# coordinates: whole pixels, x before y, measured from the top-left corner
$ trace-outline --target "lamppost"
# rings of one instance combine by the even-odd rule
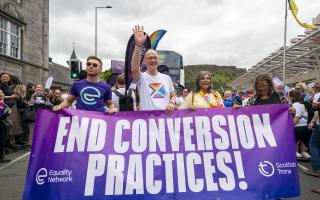
[[[105,6],[103,7],[95,7],[95,56],[97,56],[97,10],[100,8],[108,8],[109,9],[110,8],[111,10],[112,6]]]

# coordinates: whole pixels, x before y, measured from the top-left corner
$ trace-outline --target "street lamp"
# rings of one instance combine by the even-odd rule
[[[95,7],[95,56],[97,56],[97,10],[100,8],[108,8],[109,9],[110,8],[111,10],[112,6],[105,6],[103,7]]]

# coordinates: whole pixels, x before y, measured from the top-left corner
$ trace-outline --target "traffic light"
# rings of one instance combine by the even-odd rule
[[[79,78],[80,68],[80,61],[78,60],[71,60],[69,61],[70,73],[70,78],[73,79],[77,79]]]

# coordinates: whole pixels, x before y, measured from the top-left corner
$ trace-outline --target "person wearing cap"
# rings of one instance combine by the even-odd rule
[[[235,95],[232,99],[233,101],[233,106],[231,107],[235,108],[239,108],[242,107],[242,100],[240,96]]]
[[[250,97],[251,98],[253,95],[253,90],[249,89],[245,89],[247,90],[243,90],[242,95],[243,93],[242,107],[245,107]]]

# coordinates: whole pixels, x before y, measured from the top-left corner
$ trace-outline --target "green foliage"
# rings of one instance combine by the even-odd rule
[[[112,73],[111,69],[107,69],[109,70],[105,70],[101,75],[101,79],[105,80],[106,81],[107,81],[109,77],[110,77]]]
[[[230,90],[233,88],[228,87],[227,84],[228,83],[244,73],[245,73],[245,69],[239,69],[233,66],[226,66],[206,65],[191,65],[189,66],[185,66],[185,85],[190,88],[193,89],[195,88],[195,83],[196,77],[200,70],[201,71],[209,71],[212,75],[211,80],[213,88],[217,90],[222,93],[221,88],[221,87],[225,90]]]

